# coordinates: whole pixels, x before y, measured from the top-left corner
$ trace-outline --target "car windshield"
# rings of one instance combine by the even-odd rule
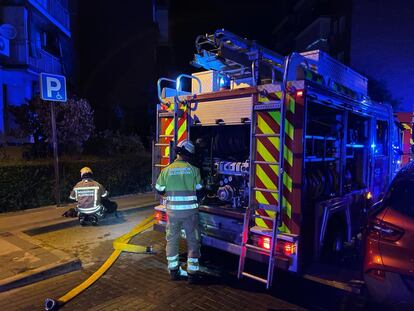
[[[390,207],[410,217],[414,217],[414,180],[406,180],[397,183],[391,188],[390,192],[389,201],[388,200]]]

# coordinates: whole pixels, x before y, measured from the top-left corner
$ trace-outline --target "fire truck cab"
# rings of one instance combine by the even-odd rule
[[[367,94],[367,79],[321,51],[298,52],[284,57],[253,42],[219,28],[213,35],[199,36],[196,40],[196,52],[192,64],[204,70],[190,75],[180,75],[176,80],[161,78],[158,82],[159,103],[157,107],[157,135],[153,150],[153,183],[162,168],[174,160],[173,149],[182,139],[190,139],[196,146],[196,158],[193,165],[199,166],[207,194],[199,206],[202,244],[220,249],[239,256],[238,277],[250,277],[271,287],[275,267],[314,278],[330,279],[320,271],[320,264],[342,255],[345,247],[354,247],[364,222],[366,213],[371,203],[381,198],[398,165],[395,150],[399,148],[399,133],[395,123],[391,106],[373,102]],[[156,229],[163,231],[166,223],[165,203],[161,197],[160,205],[155,207]],[[246,258],[264,262],[268,269],[264,275],[255,275],[245,264]]]

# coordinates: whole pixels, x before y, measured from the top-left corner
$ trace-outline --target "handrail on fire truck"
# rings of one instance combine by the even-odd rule
[[[159,78],[157,82],[157,92],[158,98],[160,102],[160,103],[164,104],[169,105],[169,102],[164,100],[162,97],[162,92],[161,83],[164,81],[166,81],[173,84],[176,84],[176,80],[171,79],[167,78]]]
[[[202,91],[202,86],[201,81],[198,77],[190,75],[185,74],[181,74],[177,77],[176,82],[176,93],[174,99],[176,104],[184,103],[182,102],[184,101],[180,100],[179,95],[182,90],[182,84],[181,79],[184,78],[193,79],[197,81],[198,83],[199,88],[198,89],[198,93],[201,93]]]

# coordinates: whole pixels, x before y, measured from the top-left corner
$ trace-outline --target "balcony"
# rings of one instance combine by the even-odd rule
[[[67,35],[70,36],[70,19],[68,10],[61,2],[63,1],[53,0],[27,0],[33,6],[41,13],[44,15]]]
[[[45,72],[50,73],[61,74],[62,72],[62,65],[59,58],[54,56],[47,52],[43,50],[40,50],[39,53],[40,57],[39,58],[29,57],[29,65],[34,71],[39,72]]]

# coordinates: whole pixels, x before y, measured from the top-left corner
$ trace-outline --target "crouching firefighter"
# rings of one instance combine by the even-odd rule
[[[89,223],[93,225],[98,225],[99,220],[103,218],[105,214],[105,210],[104,206],[101,201],[101,199],[107,197],[108,193],[102,185],[93,179],[93,172],[89,167],[85,167],[80,170],[82,180],[76,184],[70,194],[70,199],[77,200],[77,209],[78,213],[79,221],[82,226],[86,225]]]
[[[184,229],[187,242],[188,255],[187,264],[188,282],[191,284],[197,282],[198,277],[200,249],[199,215],[198,210],[197,195],[201,195],[202,188],[200,173],[199,169],[192,165],[188,162],[195,153],[195,147],[188,139],[179,143],[176,149],[177,159],[162,170],[157,180],[155,187],[158,193],[162,195],[166,195],[166,207],[168,219],[166,229],[166,253],[169,271],[171,280],[180,280],[179,245],[181,229]]]

